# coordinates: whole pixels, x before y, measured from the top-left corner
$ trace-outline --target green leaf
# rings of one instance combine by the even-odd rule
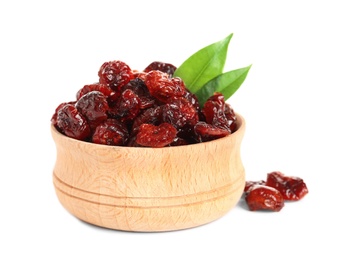
[[[201,49],[195,53],[183,62],[181,66],[177,68],[174,74],[174,77],[180,77],[184,82],[187,88],[193,93],[197,92],[203,85],[213,78],[217,76],[222,73],[225,63],[227,55],[227,51],[230,40],[233,34],[231,34],[222,40],[207,46]]]
[[[231,97],[239,88],[244,81],[252,65],[246,67],[226,72],[217,76],[209,81],[196,92],[195,94],[199,100],[200,106],[203,106],[207,99],[212,96],[215,92],[219,92],[223,94],[225,100]]]

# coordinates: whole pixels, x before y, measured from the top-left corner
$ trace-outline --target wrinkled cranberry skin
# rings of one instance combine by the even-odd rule
[[[74,105],[70,104],[67,104],[58,110],[57,117],[56,119],[58,128],[67,136],[76,139],[81,140],[85,140],[90,136],[91,132],[91,130],[86,118],[80,113]]]
[[[267,175],[266,185],[272,187],[276,189],[281,193],[284,198],[284,200],[293,201],[297,201],[303,198],[308,192],[308,191],[307,187],[302,178],[291,176],[286,176],[282,173],[278,171],[273,172],[269,173]]]
[[[98,124],[102,122],[107,119],[107,112],[109,108],[107,100],[107,97],[102,93],[98,91],[91,91],[84,95],[76,102],[75,106],[82,115],[87,119],[90,126],[92,130],[96,128]]]
[[[140,110],[141,103],[140,102],[140,98],[130,89],[126,89],[117,100],[117,101],[113,107],[109,109],[108,113],[110,117],[115,118],[121,121],[122,122],[128,122],[133,119],[139,114]]]
[[[203,107],[202,112],[204,115],[207,123],[217,127],[222,128],[230,132],[231,132],[231,130],[230,126],[232,122],[229,121],[225,113],[225,107],[226,109],[225,103],[224,96],[220,93],[215,92],[214,95],[208,98]]]
[[[192,103],[191,103],[186,99],[182,97],[178,97],[174,98],[171,98],[166,104],[162,106],[162,118],[163,122],[166,122],[171,124],[178,130],[183,128],[187,125],[191,126],[192,127],[197,123],[199,119],[198,116],[198,112],[195,108]]]
[[[105,84],[98,83],[94,83],[94,84],[85,85],[78,91],[76,95],[76,99],[78,100],[84,95],[92,91],[98,91],[102,93],[106,96],[108,97],[113,91]]]
[[[150,93],[147,87],[144,82],[144,81],[139,78],[136,78],[132,80],[122,88],[122,91],[129,89],[133,91],[138,97],[140,100],[140,109],[145,109],[154,106],[156,99],[150,95]]]
[[[186,145],[190,144],[188,141],[182,138],[178,137],[177,137],[172,141],[174,142],[172,142],[167,146],[179,146]]]
[[[61,128],[60,130],[59,127],[57,125],[57,115],[59,110],[67,104],[69,104],[73,105],[77,102],[76,101],[73,101],[69,102],[64,102],[58,105],[58,107],[56,108],[54,113],[51,119],[51,122],[57,129],[58,130],[61,132]]]
[[[99,80],[100,83],[105,84],[110,87],[113,91],[118,91],[132,79],[133,79],[133,73],[131,69],[127,64],[123,62],[118,60],[113,60],[115,61],[111,61],[103,63],[98,72]]]
[[[231,104],[225,103],[224,112],[226,119],[227,117],[229,127],[231,132],[235,132],[237,129],[237,123],[236,119],[237,119],[234,109],[229,105]]]
[[[266,185],[266,182],[263,180],[259,180],[261,181],[246,181],[244,191],[246,193],[248,193],[250,189],[254,187],[256,185]]]
[[[277,190],[271,187],[263,185],[254,185],[248,192],[246,195],[245,199],[247,203],[249,210],[251,211],[266,210],[279,212],[284,206],[284,199],[281,193]]]
[[[200,105],[198,99],[196,95],[192,93],[186,88],[186,91],[184,96],[183,97],[187,99],[194,107],[199,113],[200,110]]]
[[[173,65],[169,63],[166,63],[158,61],[155,61],[150,64],[144,69],[144,72],[149,72],[153,70],[158,70],[167,73],[171,78],[176,70],[176,66]]]
[[[115,119],[108,119],[96,127],[95,131],[92,137],[92,142],[98,144],[110,145],[123,146],[125,145],[129,137],[129,134],[127,129],[125,125]]]
[[[173,142],[176,137],[177,131],[171,124],[167,123],[163,123],[157,126],[149,124],[144,124],[140,125],[138,133],[136,137],[136,143],[142,146],[148,147],[152,147],[157,148],[166,146]]]
[[[230,134],[230,132],[228,130],[214,126],[205,122],[201,121],[200,121],[194,126],[194,130],[196,134],[196,138],[197,142],[204,142],[213,140],[221,138],[226,136]]]
[[[133,71],[133,77],[134,79],[137,78],[142,80],[145,81],[147,73],[142,71]]]
[[[149,71],[146,76],[145,83],[151,95],[159,100],[165,104],[171,97],[182,97],[185,93],[185,85],[183,81],[179,78],[170,78],[168,74],[157,70]]]
[[[159,106],[155,107],[149,108],[145,110],[139,115],[135,118],[132,127],[132,134],[135,135],[136,135],[139,129],[140,125],[144,124],[148,124],[159,125],[161,122],[162,124],[162,110],[161,106]]]

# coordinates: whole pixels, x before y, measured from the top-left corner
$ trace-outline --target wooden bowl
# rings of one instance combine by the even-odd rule
[[[63,135],[51,125],[51,133],[56,145],[57,153],[56,163],[53,172],[53,181],[56,193],[61,204],[74,216],[86,222],[99,226],[112,229],[128,231],[146,232],[169,231],[190,228],[202,225],[220,218],[236,205],[242,195],[245,183],[245,173],[240,154],[240,148],[245,128],[245,122],[242,116],[237,115],[239,127],[237,131],[226,137],[208,142],[182,146],[158,148],[123,147],[100,145],[76,140]]]

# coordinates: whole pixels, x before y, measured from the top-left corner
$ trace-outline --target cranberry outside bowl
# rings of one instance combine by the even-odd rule
[[[90,143],[67,137],[59,132],[51,124],[51,133],[56,146],[56,160],[53,172],[53,182],[58,199],[65,209],[80,220],[94,225],[117,230],[143,232],[173,231],[195,227],[211,222],[223,216],[236,205],[242,195],[245,183],[245,171],[241,160],[240,149],[245,129],[245,122],[243,117],[237,114],[237,121],[238,129],[228,136],[208,142],[181,146],[157,148],[109,146]]]

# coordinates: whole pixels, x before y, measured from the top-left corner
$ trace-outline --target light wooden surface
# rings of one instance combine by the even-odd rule
[[[245,123],[242,117],[238,115],[241,126],[236,132],[227,137],[213,141],[192,145],[164,148],[148,148],[118,147],[92,144],[71,139],[61,134],[51,127],[52,136],[56,144],[57,154],[56,162],[53,172],[53,183],[60,202],[74,216],[86,222],[107,228],[130,231],[137,231],[148,232],[178,230],[194,227],[208,223],[221,217],[234,207],[241,197],[245,182],[245,173],[240,154],[240,148],[245,128]]]

